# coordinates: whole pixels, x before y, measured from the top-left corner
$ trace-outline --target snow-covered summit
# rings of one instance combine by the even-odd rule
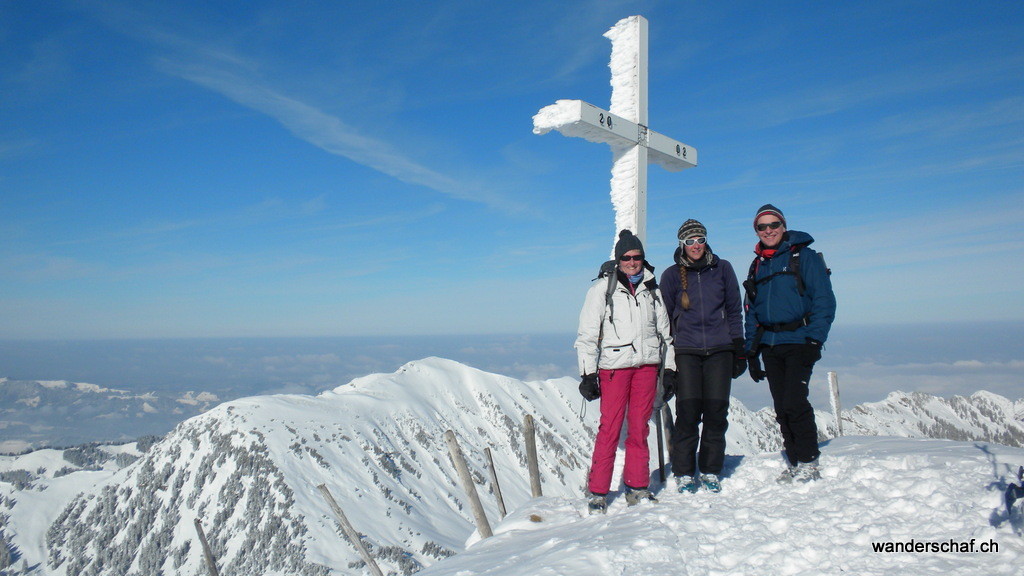
[[[1011,464],[1024,461],[1024,450],[994,445],[970,444],[949,441],[884,437],[843,437],[822,446],[823,480],[805,485],[779,485],[774,481],[784,465],[775,453],[731,458],[722,494],[661,492],[659,503],[628,508],[622,498],[612,502],[608,516],[586,516],[579,500],[551,497],[528,502],[497,527],[493,538],[474,544],[469,550],[421,572],[422,576],[516,576],[524,574],[650,574],[673,575],[737,574],[754,576],[844,574],[1019,574],[1024,551],[1020,530],[1004,514],[1001,497]]]

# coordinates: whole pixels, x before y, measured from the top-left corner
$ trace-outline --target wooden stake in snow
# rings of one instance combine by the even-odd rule
[[[452,430],[448,430],[444,435],[449,448],[450,454],[471,505],[477,527],[481,538],[490,538],[493,534],[465,460]]]
[[[536,445],[536,436],[534,420],[532,415],[526,414],[524,421],[524,432],[532,496],[534,498],[542,496],[542,490],[539,473],[538,457]]]
[[[383,576],[382,571],[370,555],[358,533],[351,524],[344,513],[331,494],[325,484],[320,484],[318,488],[334,512],[345,534],[356,548],[360,555],[371,571],[376,576]]]
[[[488,446],[485,451],[491,476],[492,483],[495,493],[500,516],[499,519],[504,519],[507,513],[503,499],[494,464],[491,451]]]
[[[202,527],[200,519],[198,518],[193,520],[203,550],[205,563],[210,576],[218,576],[218,572],[216,566],[214,558],[204,531]]]
[[[837,433],[837,437],[843,436],[841,413],[841,409],[838,380],[836,372],[831,371],[827,373],[828,377],[831,396],[832,409],[834,414]]]
[[[561,100],[540,110],[533,118],[535,134],[543,134],[555,129],[567,136],[580,137],[589,141],[609,144],[613,151],[611,195],[616,214],[613,245],[620,229],[630,229],[646,245],[647,164],[654,162],[673,172],[697,166],[697,149],[648,129],[648,21],[641,16],[631,16],[621,20],[604,35],[613,43],[610,63],[612,92],[610,111],[605,110],[580,100]]]

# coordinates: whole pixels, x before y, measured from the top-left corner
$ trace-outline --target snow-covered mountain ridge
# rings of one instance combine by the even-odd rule
[[[325,574],[361,563],[354,550],[340,539],[332,513],[315,487],[324,483],[361,532],[382,564],[408,574],[462,549],[466,533],[472,532],[472,517],[449,460],[443,437],[446,429],[455,432],[478,481],[483,484],[482,449],[491,447],[498,472],[507,480],[505,498],[512,503],[529,497],[524,482],[526,461],[520,429],[524,414],[535,416],[545,487],[565,493],[578,492],[588,459],[582,448],[593,431],[572,412],[566,394],[576,388],[540,382],[525,384],[437,358],[408,364],[394,374],[368,376],[317,397],[277,396],[248,398],[226,403],[180,425],[141,459],[99,489],[76,498],[47,531],[48,569],[54,574],[152,574],[158,572],[192,574],[204,569],[192,526],[195,518],[202,520],[223,574]]]
[[[981,390],[968,397],[957,396],[947,399],[916,392],[912,393],[893,392],[884,401],[864,404],[842,412],[843,427],[846,434],[933,438],[966,441],[983,441],[1024,448],[1024,400],[1011,401],[1001,396]],[[834,436],[834,425],[829,425],[829,437]]]
[[[193,523],[198,517],[208,536],[222,574],[336,574],[367,573],[356,551],[342,538],[333,514],[316,487],[326,484],[387,574],[411,574],[462,551],[474,529],[473,517],[442,437],[449,428],[457,436],[490,520],[496,523],[498,514],[482,451],[490,447],[506,504],[511,509],[531,502],[522,432],[523,417],[530,413],[536,421],[541,475],[546,496],[572,502],[582,494],[598,412],[596,403],[588,404],[582,418],[575,378],[522,382],[435,357],[407,364],[395,373],[367,376],[316,397],[294,395],[253,397],[228,402],[183,423],[133,463],[122,457],[121,467],[55,476],[55,464],[36,453],[2,460],[2,472],[29,472],[18,486],[4,478],[4,536],[12,550],[9,574],[206,574]],[[918,394],[894,393],[884,401],[844,411],[844,431],[848,436],[879,433],[915,437],[947,432],[985,443],[1001,437],[1018,447],[1023,436],[1022,405],[988,393],[946,400]],[[762,454],[779,446],[773,415],[767,410],[752,412],[736,402],[730,415],[729,452],[738,481],[747,462],[740,455],[756,456],[761,476],[778,463]],[[823,438],[829,437],[830,413],[818,413]]]

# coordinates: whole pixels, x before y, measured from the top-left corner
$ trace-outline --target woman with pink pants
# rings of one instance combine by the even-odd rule
[[[600,398],[600,421],[593,454],[588,484],[591,513],[605,512],[623,420],[627,425],[623,479],[627,504],[632,505],[644,500],[657,501],[648,489],[650,477],[650,454],[648,446],[649,422],[657,392],[657,380],[660,362],[665,361],[665,378],[674,379],[675,368],[674,355],[662,353],[671,347],[669,321],[652,266],[646,262],[641,240],[625,229],[620,234],[614,250],[616,263],[615,276],[609,295],[609,278],[597,279],[588,291],[582,308],[575,347],[582,378],[579,391],[588,401]]]

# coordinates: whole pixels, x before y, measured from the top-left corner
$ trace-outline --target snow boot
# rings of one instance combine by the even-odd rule
[[[592,493],[589,500],[588,505],[589,514],[605,514],[607,511],[607,502],[606,495],[594,494]]]
[[[794,477],[797,467],[792,465],[787,462],[784,471],[780,474],[776,480],[777,484],[789,484],[793,482]]]
[[[1024,466],[1020,466],[1017,473],[1018,484],[1009,484],[1004,494],[1004,499],[1007,510],[1007,514],[1010,519],[1021,518],[1021,505],[1014,505],[1024,497]]]
[[[818,464],[818,460],[817,458],[810,462],[799,462],[793,474],[793,480],[797,482],[805,483],[821,479],[821,476]]]
[[[639,489],[626,486],[625,498],[628,506],[634,506],[645,500],[654,503],[658,501],[650,491],[645,488]]]
[[[717,475],[713,474],[701,474],[700,479],[701,484],[704,488],[706,490],[713,493],[717,493],[721,492],[721,484]]]
[[[675,481],[678,493],[688,493],[692,494],[697,492],[699,488],[698,484],[695,481],[694,477],[689,475],[685,475],[681,476],[675,476]]]

